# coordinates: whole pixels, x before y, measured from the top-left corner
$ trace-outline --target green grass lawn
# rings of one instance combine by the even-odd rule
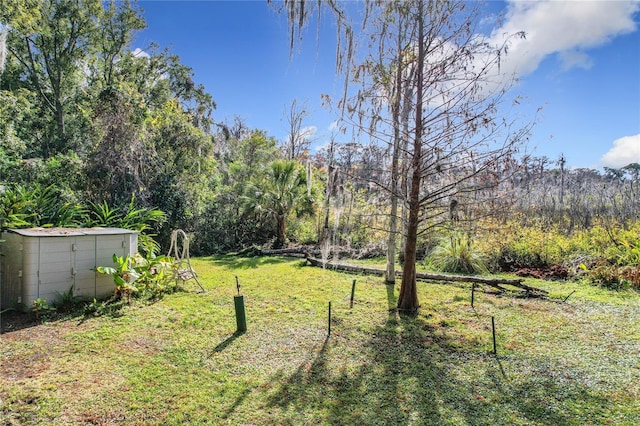
[[[68,317],[0,335],[0,425],[141,425],[226,424],[237,425],[436,425],[640,425],[640,293],[631,291],[613,292],[583,284],[533,281],[527,283],[550,291],[551,299],[528,299],[477,291],[474,310],[470,305],[470,285],[419,283],[421,311],[416,317],[399,316],[394,310],[398,291],[385,286],[380,277],[356,276],[304,266],[304,261],[279,258],[244,258],[224,257],[191,260],[207,291],[201,294],[191,291],[173,293],[154,303],[136,302],[115,315],[92,318]],[[248,332],[234,335],[236,326],[234,313],[235,275],[239,279],[245,299]],[[498,356],[492,354],[491,316],[495,318]],[[349,309],[352,280],[357,279],[354,307]],[[329,300],[332,304],[331,336],[327,338]],[[565,304],[561,300],[576,289]]]

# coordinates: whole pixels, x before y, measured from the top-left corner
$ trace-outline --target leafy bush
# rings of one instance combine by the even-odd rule
[[[46,318],[52,312],[56,311],[55,307],[49,305],[46,298],[38,298],[32,302],[32,310],[35,314],[38,319]]]
[[[62,194],[52,186],[43,187],[36,183],[28,189],[19,185],[9,186],[0,192],[0,228],[54,227],[115,227],[138,231],[138,245],[143,252],[151,254],[158,253],[160,249],[159,244],[154,240],[155,234],[148,232],[155,226],[166,220],[166,214],[157,209],[143,208],[137,207],[133,195],[126,207],[119,209],[108,206],[106,202],[99,204],[90,202],[88,208],[81,205],[63,201]]]
[[[81,299],[79,296],[74,296],[74,286],[72,285],[68,290],[61,293],[57,291],[58,297],[56,302],[56,306],[63,311],[71,311],[78,307],[79,303]]]
[[[160,224],[166,220],[166,214],[161,211],[156,209],[140,208],[136,207],[135,198],[132,194],[129,204],[123,209],[118,209],[110,207],[106,202],[100,204],[90,203],[90,208],[85,217],[85,226],[90,227],[100,226],[105,227],[116,227],[138,231],[138,245],[141,250],[149,255],[153,255],[159,253],[160,248],[158,243],[152,238],[156,235],[148,232],[155,225]]]
[[[81,225],[83,216],[86,210],[80,205],[64,201],[59,191],[52,186],[43,187],[35,183],[28,188],[18,185],[13,185],[6,188],[0,193],[0,226],[17,228],[30,227],[49,227],[54,226],[77,227]]]
[[[635,286],[640,287],[637,271],[633,274],[631,269],[619,267],[605,260],[600,259],[593,268],[587,269],[585,265],[580,265],[587,271],[587,275],[590,281],[594,283],[610,289],[618,290],[632,287],[632,280],[635,280]]]
[[[515,247],[511,246],[503,246],[497,254],[489,258],[488,263],[490,270],[495,271],[514,271],[514,270],[527,267],[532,268],[545,267],[549,266],[540,256],[539,254],[526,250],[519,250]]]
[[[289,229],[289,237],[291,241],[301,244],[315,244],[318,240],[318,232],[316,228],[314,220],[311,218],[305,217],[303,218],[296,218],[292,220]]]
[[[144,296],[150,298],[156,298],[161,296],[162,294],[175,291],[176,286],[176,282],[174,278],[174,265],[173,258],[166,256],[157,256],[150,255],[146,258],[137,252],[134,256],[121,256],[113,255],[113,261],[117,264],[117,268],[111,267],[100,266],[96,269],[99,273],[112,275],[115,285],[114,299],[119,300],[123,300],[130,304],[131,297],[136,296]]]
[[[111,316],[113,317],[118,316],[119,313],[124,304],[123,300],[118,300],[114,298],[107,300],[98,300],[94,298],[93,301],[86,303],[83,308],[83,312],[85,316],[92,316],[96,317],[101,316]]]
[[[618,289],[630,287],[634,287],[640,290],[640,236],[637,229],[631,229],[626,230],[620,229],[607,233],[610,243],[603,251],[595,265],[590,268],[583,268],[587,271],[587,275],[591,281],[609,288]]]

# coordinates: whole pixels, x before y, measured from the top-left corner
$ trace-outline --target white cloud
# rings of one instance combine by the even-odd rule
[[[339,126],[338,121],[332,121],[328,127],[328,131],[332,132],[333,130],[337,131],[339,130]]]
[[[593,66],[593,60],[585,52],[578,50],[568,50],[559,53],[559,58],[561,62],[562,66],[562,70],[566,71],[575,68],[582,68],[588,70]]]
[[[615,168],[620,168],[632,163],[640,163],[640,134],[620,138],[614,141],[611,149],[601,157],[600,161],[603,166]]]
[[[507,35],[523,31],[527,34],[525,39],[511,39],[509,47],[509,53],[501,64],[504,72],[521,76],[535,71],[545,57],[555,54],[559,55],[564,69],[579,66],[585,68],[591,66],[591,61],[585,53],[586,49],[604,45],[618,35],[635,31],[636,27],[633,16],[640,8],[640,2],[628,1],[512,1],[508,5],[508,10],[504,24],[492,32],[491,37],[495,44],[501,44]]]
[[[476,94],[480,98],[501,88],[510,86],[513,78],[518,78],[535,71],[543,60],[550,56],[556,56],[563,71],[578,67],[588,69],[593,66],[593,59],[588,55],[589,49],[603,45],[621,34],[636,31],[637,25],[633,15],[640,10],[640,1],[560,1],[548,0],[530,1],[508,0],[505,19],[502,25],[492,31],[487,40],[487,52],[481,53],[476,51],[468,66],[460,69],[459,79],[454,75],[437,87],[431,87],[433,96],[425,101],[434,109],[448,102],[456,92],[460,82],[467,79],[467,69],[485,73],[483,88]],[[428,61],[436,64],[453,53],[457,49],[451,43],[445,42],[430,53]],[[501,55],[498,66],[495,56],[496,49],[489,46],[502,47],[507,42],[507,55]],[[516,36],[522,32],[526,33],[524,38]]]
[[[132,55],[135,57],[150,58],[150,55],[146,52],[143,50],[139,48],[137,48],[132,51]]]

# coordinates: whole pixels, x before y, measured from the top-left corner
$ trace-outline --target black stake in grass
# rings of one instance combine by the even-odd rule
[[[328,337],[331,333],[331,301],[329,301],[328,306]]]
[[[495,325],[494,316],[491,317],[492,326],[493,344],[493,354],[496,355],[497,355],[496,336],[495,329]]]
[[[354,278],[352,285],[351,293],[350,304],[350,309],[353,308],[354,299],[355,291],[356,280]]]
[[[568,296],[565,297],[567,298],[564,298],[562,303],[565,303],[568,298],[574,293],[575,293],[576,290],[572,291]]]
[[[471,300],[471,307],[474,307],[474,299],[475,287],[475,283],[472,283]]]

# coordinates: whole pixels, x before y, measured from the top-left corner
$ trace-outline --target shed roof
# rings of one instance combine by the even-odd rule
[[[29,237],[50,237],[71,236],[94,235],[107,235],[130,234],[136,234],[139,232],[121,228],[112,228],[94,227],[92,228],[37,228],[15,229],[7,229],[6,231]]]

